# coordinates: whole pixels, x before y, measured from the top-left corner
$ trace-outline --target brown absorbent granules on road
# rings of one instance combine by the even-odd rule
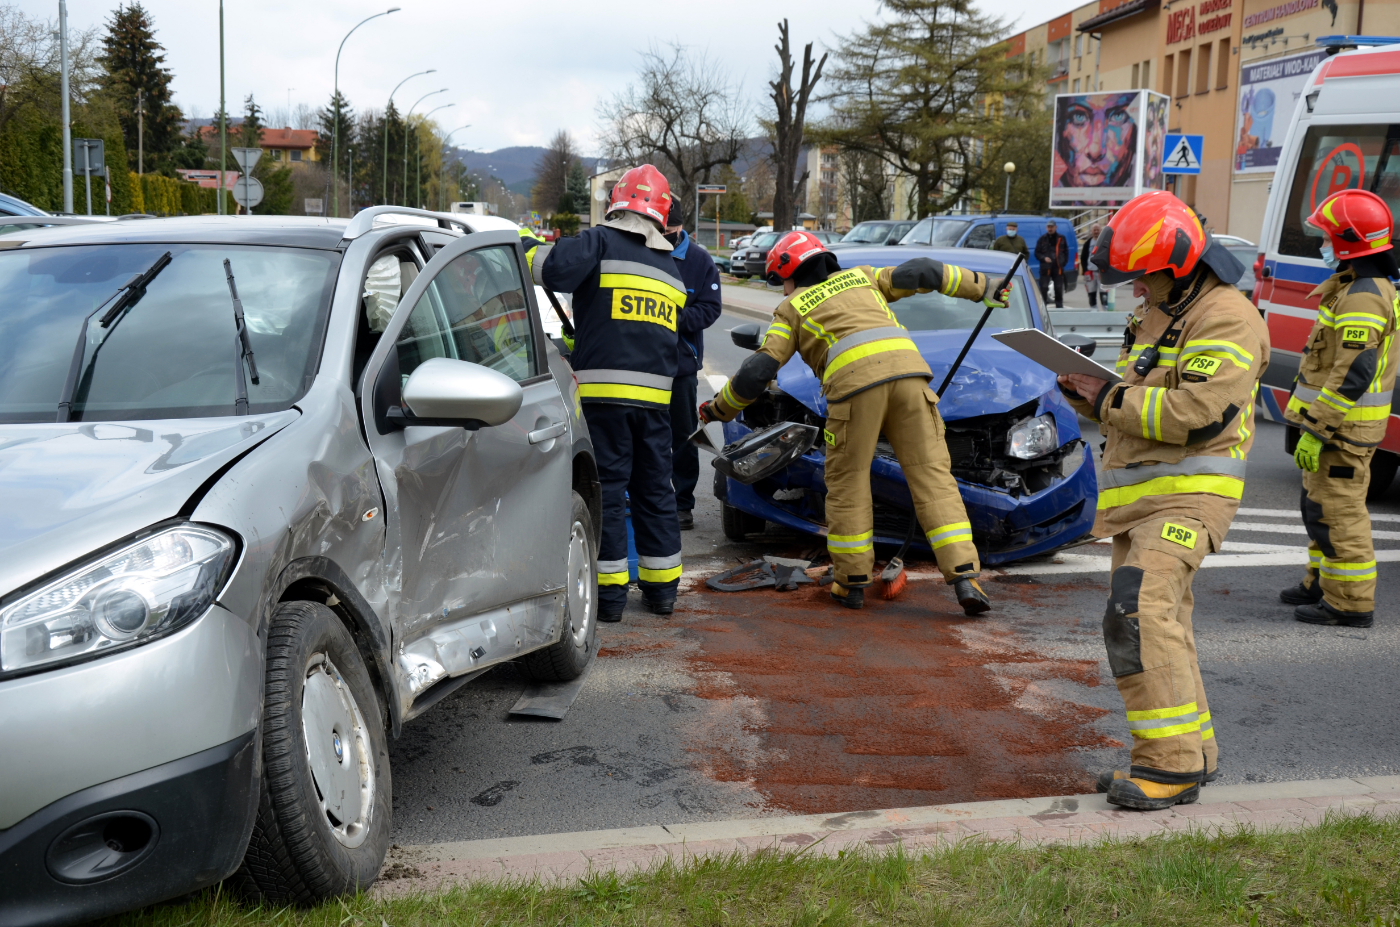
[[[1061,679],[1092,687],[1100,680],[1096,661],[1052,661],[1016,646],[1013,633],[989,618],[966,619],[942,582],[919,581],[891,603],[880,598],[878,586],[867,590],[865,610],[846,610],[830,601],[826,587],[804,587],[794,592],[698,593],[687,597],[687,613],[699,613],[687,629],[701,645],[687,657],[702,699],[754,699],[762,719],[754,731],[763,747],[757,752],[708,739],[691,747],[704,758],[708,773],[720,781],[750,781],[776,808],[799,813],[821,813],[1084,792],[1093,786],[1074,755],[1076,748],[1117,746],[1091,725],[1107,712],[1050,695],[1036,682]],[[978,640],[970,647],[959,627],[967,624]]]

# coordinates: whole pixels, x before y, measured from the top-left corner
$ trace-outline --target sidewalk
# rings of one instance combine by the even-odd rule
[[[746,286],[741,284],[726,284],[722,284],[722,302],[723,310],[765,322],[771,321],[773,312],[783,299],[783,293],[779,290]]]
[[[1199,829],[1229,829],[1239,825],[1268,829],[1294,829],[1319,823],[1328,812],[1353,813],[1371,812],[1380,817],[1400,817],[1400,776],[1205,787],[1200,802],[1161,812],[1137,812],[1114,809],[1101,795],[982,802],[849,813],[830,816],[788,816],[393,847],[375,892],[396,894],[416,890],[433,890],[456,882],[538,876],[547,880],[571,880],[597,870],[629,871],[647,867],[664,859],[767,850],[810,851],[827,855],[862,846],[879,850],[901,843],[906,849],[936,849],[969,838],[1046,843],[1093,841],[1108,838],[1126,839]]]

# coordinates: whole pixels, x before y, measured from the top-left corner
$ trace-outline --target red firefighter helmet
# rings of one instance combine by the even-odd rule
[[[1116,286],[1155,271],[1168,270],[1177,278],[1185,277],[1193,271],[1210,244],[1209,238],[1195,212],[1169,191],[1151,191],[1131,199],[1112,217],[1095,246],[1090,262],[1101,272],[1103,283]]]
[[[779,286],[793,274],[802,263],[826,251],[825,245],[816,237],[802,230],[793,230],[786,233],[775,242],[768,253],[765,269],[766,280],[770,285]]]
[[[1337,259],[1344,260],[1377,253],[1392,248],[1391,236],[1393,223],[1391,211],[1381,197],[1371,192],[1358,189],[1346,189],[1330,195],[1306,221],[1326,235]]]
[[[671,206],[669,183],[660,170],[649,163],[626,171],[613,188],[608,209],[609,213],[622,210],[630,210],[658,222],[665,228]]]

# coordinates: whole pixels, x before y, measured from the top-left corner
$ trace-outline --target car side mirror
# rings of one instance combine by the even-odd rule
[[[446,358],[432,358],[419,365],[402,388],[403,401],[409,411],[393,405],[388,411],[388,418],[397,424],[465,427],[470,430],[499,425],[511,420],[524,402],[522,389],[516,381],[486,367],[465,361]]]
[[[760,325],[756,322],[742,323],[730,330],[731,340],[735,346],[753,351],[759,350],[762,345]]]
[[[1092,357],[1097,347],[1097,342],[1089,336],[1075,333],[1070,333],[1058,337],[1061,342],[1087,357]]]

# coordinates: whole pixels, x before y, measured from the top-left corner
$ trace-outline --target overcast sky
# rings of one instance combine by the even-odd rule
[[[397,4],[402,10],[364,25],[345,44],[340,63],[340,87],[355,108],[382,108],[395,84],[414,72],[436,67],[437,73],[409,80],[395,99],[402,109],[432,90],[448,89],[422,102],[419,113],[446,102],[454,105],[434,115],[445,131],[471,123],[452,140],[463,147],[489,151],[512,145],[544,145],[559,127],[570,130],[587,153],[595,144],[597,103],[627,86],[648,43],[681,42],[718,60],[744,89],[751,103],[761,102],[775,62],[776,23],[785,15],[792,17],[792,42],[816,41],[818,49],[881,14],[877,0],[808,0],[799,6],[767,0],[665,3],[537,0],[528,3],[407,0],[292,3],[269,0],[225,0],[226,92],[231,115],[241,111],[243,99],[250,91],[269,112],[303,103],[319,108],[331,97],[336,48],[348,30],[363,18]],[[145,0],[173,71],[176,101],[185,111],[208,117],[218,105],[218,0]],[[1031,0],[989,0],[983,7],[1024,28],[1071,8],[1069,1],[1051,8]],[[116,6],[115,0],[68,0],[70,29],[101,26]],[[18,6],[35,17],[56,18],[57,1],[18,0]]]

